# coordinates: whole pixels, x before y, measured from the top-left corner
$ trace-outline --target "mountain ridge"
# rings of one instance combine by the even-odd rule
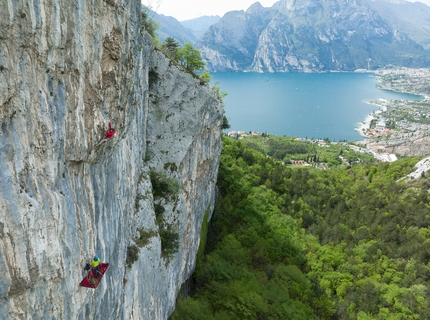
[[[430,7],[420,2],[413,2],[415,3],[404,1],[394,2],[390,2],[386,0],[373,0],[368,2],[371,7],[376,10],[390,23],[395,27],[408,35],[413,40],[424,47],[426,50],[430,49]]]
[[[405,33],[395,28],[365,1],[357,0],[350,1],[342,0],[331,1],[325,0],[307,0],[303,1],[281,0],[269,8],[264,8],[257,2],[245,11],[232,11],[225,14],[217,24],[211,26],[196,44],[207,62],[208,71],[298,72],[347,71],[367,68],[370,60],[371,70],[391,64],[412,67],[422,67],[430,65],[429,53]]]
[[[182,24],[175,18],[170,16],[166,16],[162,14],[158,14],[156,11],[148,10],[148,14],[151,19],[159,24],[159,28],[155,31],[156,35],[162,43],[166,38],[171,37],[177,40],[179,44],[192,43],[196,43],[197,39],[193,31]]]
[[[196,39],[199,39],[206,31],[210,26],[218,22],[221,18],[220,16],[216,15],[214,16],[202,16],[197,18],[181,21],[180,22],[183,26],[191,30],[193,33]]]

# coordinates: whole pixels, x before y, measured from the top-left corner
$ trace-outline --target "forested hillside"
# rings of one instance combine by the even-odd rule
[[[371,163],[376,161],[374,157],[368,153],[354,151],[351,147],[352,143],[341,142],[331,142],[327,137],[323,140],[305,139],[299,139],[299,141],[293,137],[264,134],[260,136],[252,136],[242,140],[245,145],[255,150],[260,151],[266,155],[278,160],[282,161],[286,164],[291,164],[293,160],[303,160],[309,165],[314,166],[319,163],[324,163],[331,167],[342,165],[346,166],[355,163]],[[318,145],[322,142],[322,146]]]
[[[179,300],[172,319],[412,319],[426,319],[430,313],[429,290],[430,280],[429,178],[425,177],[411,183],[396,181],[411,171],[418,158],[405,158],[393,163],[385,163],[344,166],[327,170],[288,166],[246,146],[239,141],[225,138],[218,179],[219,195],[217,205],[208,232],[205,254],[199,255],[194,278],[196,287],[193,295],[184,300]]]

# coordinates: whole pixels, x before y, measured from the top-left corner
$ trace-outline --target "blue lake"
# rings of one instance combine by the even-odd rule
[[[214,73],[211,83],[219,81],[220,88],[228,93],[224,100],[226,105],[225,112],[231,126],[229,130],[266,132],[270,134],[314,138],[328,138],[332,140],[358,140],[362,138],[355,129],[358,123],[363,121],[367,115],[378,109],[377,106],[365,103],[376,99],[421,100],[419,96],[383,90],[376,88],[376,79],[372,73],[278,73],[274,74],[246,73]]]

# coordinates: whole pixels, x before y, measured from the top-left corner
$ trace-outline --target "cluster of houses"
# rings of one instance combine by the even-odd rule
[[[386,121],[385,123],[384,119],[379,119],[376,123],[374,128],[369,128],[367,132],[366,131],[366,136],[371,137],[382,135],[390,134],[394,133],[394,131],[386,127]]]
[[[384,119],[377,121],[374,128],[369,128],[365,134],[368,137],[374,137],[397,133],[395,132],[397,131],[387,128]],[[399,132],[413,132],[422,130],[425,131],[430,131],[430,124],[422,124],[410,122],[406,120],[400,120],[396,125],[401,131]]]
[[[330,144],[339,144],[344,146],[348,146],[348,143],[346,142],[332,142],[334,141],[328,142],[330,141],[320,139],[316,140],[303,138],[295,138],[294,140],[299,142],[306,143],[306,142],[315,143],[320,147],[329,147]]]
[[[426,76],[430,76],[428,68],[415,68],[415,69],[403,67],[397,67],[399,68],[391,69],[393,68],[382,69],[382,68],[377,70],[376,73],[378,75],[392,75],[390,74],[405,75],[418,76],[422,77]]]
[[[381,110],[375,111],[373,115],[375,117],[372,121],[377,121],[372,127],[367,129],[365,135],[368,137],[373,137],[395,133],[396,131],[387,128],[386,123],[382,116],[388,109],[388,117],[393,119],[396,123],[395,125],[398,130],[399,128],[401,132],[430,131],[430,121],[422,121],[430,118],[430,112],[429,107],[415,106],[414,104],[407,101],[399,100],[391,101],[384,99],[378,99],[378,101],[373,103],[383,108]],[[408,120],[400,118],[405,111],[408,114],[409,118],[414,120]]]
[[[290,160],[291,164],[294,165],[304,165],[308,166],[309,165],[306,161],[302,160]]]
[[[227,133],[227,136],[234,139],[243,139],[252,136],[258,136],[261,134],[255,131],[249,132],[248,133],[243,131],[231,131]]]

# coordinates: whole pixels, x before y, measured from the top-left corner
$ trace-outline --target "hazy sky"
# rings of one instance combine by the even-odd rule
[[[191,19],[206,15],[218,15],[222,17],[226,12],[236,10],[245,10],[252,4],[258,1],[263,7],[269,7],[279,0],[205,0],[141,0],[144,5],[150,5],[152,10],[156,11],[157,13],[173,17],[180,21]]]
[[[222,17],[226,12],[236,10],[246,10],[249,6],[258,0],[142,0],[143,4],[152,7],[150,8],[160,14],[168,16],[172,16],[181,21],[196,18],[205,15],[218,15]],[[260,4],[265,7],[269,7],[279,0],[259,0]],[[430,6],[430,0],[421,0],[419,1]]]

